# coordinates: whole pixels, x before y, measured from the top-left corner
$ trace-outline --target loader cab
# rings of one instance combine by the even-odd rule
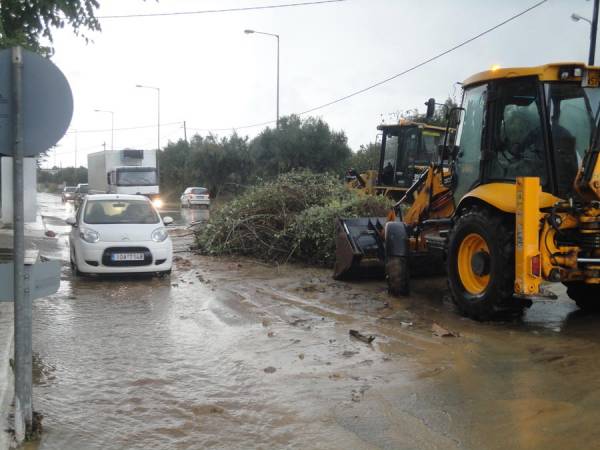
[[[379,167],[379,174],[378,185],[403,188],[408,189],[435,157],[438,146],[443,141],[444,129],[439,127],[431,126],[407,121],[403,121],[399,124],[391,125],[379,125],[378,130],[382,131],[382,143]]]
[[[543,191],[565,199],[573,194],[573,181],[586,150],[590,145],[600,98],[598,83],[600,71],[580,65],[570,64],[566,65],[554,64],[540,67],[516,69],[502,69],[478,74],[465,81],[464,86],[461,117],[457,137],[458,152],[456,162],[454,195],[456,204],[468,193],[478,186],[493,183],[514,183],[518,176],[539,177]]]

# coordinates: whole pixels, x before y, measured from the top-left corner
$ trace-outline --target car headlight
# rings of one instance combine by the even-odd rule
[[[152,202],[155,208],[162,208],[163,204],[163,201],[159,198],[155,198]]]
[[[167,239],[168,235],[168,234],[167,230],[163,227],[154,230],[151,235],[151,239],[156,242],[162,242]]]
[[[89,243],[94,243],[99,241],[99,233],[91,229],[83,228],[81,228],[79,234],[81,238],[85,241]]]

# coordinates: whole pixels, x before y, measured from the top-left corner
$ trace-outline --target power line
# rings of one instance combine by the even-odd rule
[[[318,0],[320,1],[301,2],[275,5],[242,7],[234,8],[191,11],[175,12],[136,14],[113,15],[103,16],[98,16],[97,19],[109,19],[134,18],[168,16],[193,15],[220,13],[237,12],[261,10],[306,6],[343,2],[348,0]]]
[[[272,121],[266,121],[264,122],[247,125],[237,127],[217,128],[199,128],[187,127],[188,130],[199,131],[210,131],[208,132],[217,131],[224,131],[244,129],[257,127],[272,124],[276,122],[275,120],[270,120]]]
[[[112,128],[104,129],[98,129],[76,130],[72,130],[67,132],[66,134],[92,133],[108,132],[115,131],[123,131],[143,129],[152,128],[157,128],[157,123],[150,125],[146,125],[126,127],[117,128],[111,129]],[[181,125],[184,121],[177,121],[179,122],[161,123],[161,127],[166,126]]]
[[[542,0],[526,9],[516,14],[494,26],[434,56],[405,70],[373,84],[344,96],[313,108],[297,113],[298,115],[302,115],[313,112],[343,101],[373,89],[389,82],[419,68],[444,56],[480,38],[525,14],[547,2],[549,0]]]
[[[476,40],[509,23],[546,3],[549,0],[542,0],[520,12],[468,39],[413,66],[405,70],[380,81],[341,97],[295,114],[299,115],[304,115],[344,101],[373,89],[389,82],[426,65]],[[200,131],[224,131],[245,129],[268,125],[275,123],[277,121],[271,120],[258,123],[234,127],[218,128],[198,128],[188,127],[189,130]],[[156,125],[121,128],[115,129],[115,131],[130,130],[155,127]],[[106,130],[78,130],[77,133],[101,132],[107,132],[111,129]],[[166,126],[180,124],[183,122],[172,122],[174,123],[160,124]],[[318,3],[338,1],[347,1],[345,0],[325,0],[321,2],[311,2]]]
[[[539,7],[549,0],[542,0],[537,3],[499,23],[468,39],[413,66],[405,70],[380,81],[341,97],[315,107],[314,107],[295,114],[300,115],[304,115],[344,101],[368,91],[387,83],[417,69],[426,65],[486,35],[508,23]],[[250,128],[276,123],[273,121],[269,121],[255,124],[236,127],[203,129],[195,129],[201,131],[220,131]]]

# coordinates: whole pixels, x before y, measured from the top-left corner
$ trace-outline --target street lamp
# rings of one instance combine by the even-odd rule
[[[111,150],[115,151],[114,150],[114,111],[96,109],[95,108],[94,112],[101,113],[107,113],[111,114]]]
[[[275,37],[277,40],[277,86],[276,109],[276,127],[279,128],[279,106],[280,100],[279,102],[280,90],[280,35],[271,33],[256,31],[257,30],[246,29],[243,33],[250,34],[258,34]]]
[[[572,13],[570,17],[573,21],[577,22],[582,20],[586,22],[591,25],[590,36],[590,45],[589,50],[588,65],[594,65],[596,42],[597,29],[598,19],[598,12],[599,8],[600,0],[594,0],[593,14],[591,20],[576,13]]]
[[[575,22],[582,20],[592,25],[592,21],[591,20],[576,13],[572,13],[571,15],[571,19]]]
[[[161,88],[152,86],[140,85],[139,84],[135,86],[138,88],[143,88],[156,90],[157,94],[157,150],[160,151],[160,89]]]

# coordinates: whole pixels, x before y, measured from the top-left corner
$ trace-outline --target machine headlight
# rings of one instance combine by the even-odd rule
[[[163,205],[163,201],[159,198],[155,198],[152,202],[155,208],[162,208]]]
[[[94,243],[99,241],[99,233],[91,229],[85,228],[81,228],[79,234],[81,238],[85,241],[89,243]]]
[[[163,227],[154,230],[151,235],[151,239],[156,242],[162,242],[167,239],[168,235],[167,230]]]

